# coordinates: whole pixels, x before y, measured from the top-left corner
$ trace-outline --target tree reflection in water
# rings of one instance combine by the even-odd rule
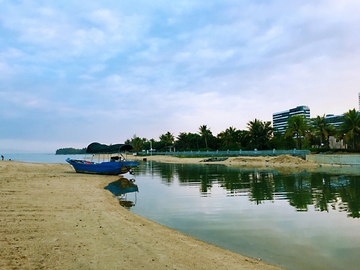
[[[339,175],[324,173],[311,173],[304,171],[299,173],[285,174],[281,174],[275,170],[240,169],[219,165],[165,164],[161,166],[155,166],[152,173],[161,176],[164,184],[171,185],[176,178],[181,185],[197,185],[202,196],[210,195],[212,186],[216,184],[221,186],[227,192],[228,196],[240,196],[244,194],[248,194],[250,200],[258,205],[269,201],[280,200],[287,200],[291,206],[295,207],[297,211],[308,211],[309,205],[312,205],[316,211],[327,212],[331,210],[348,212],[348,217],[356,218],[360,218],[360,176],[346,175]],[[154,166],[152,162],[148,162],[147,166]]]

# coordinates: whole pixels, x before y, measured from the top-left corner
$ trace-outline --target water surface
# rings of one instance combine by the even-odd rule
[[[9,154],[1,154],[3,155],[5,160],[9,160],[26,162],[39,163],[66,163],[66,158],[77,159],[81,159],[85,157],[85,155],[84,154],[76,155],[57,155],[49,153],[48,154],[44,153],[11,153]]]

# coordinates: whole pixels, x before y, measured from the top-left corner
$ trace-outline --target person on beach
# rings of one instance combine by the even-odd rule
[[[2,160],[4,160],[4,156],[2,154],[1,156]]]

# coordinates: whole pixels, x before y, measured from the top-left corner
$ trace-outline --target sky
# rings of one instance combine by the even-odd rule
[[[82,148],[94,141],[107,144],[120,143],[135,136],[158,140],[160,135],[169,131],[176,137],[182,132],[198,133],[200,125],[207,125],[215,135],[228,128],[247,129],[247,123],[252,120],[271,121],[273,113],[304,105],[309,106],[311,117],[327,114],[341,114],[353,108],[359,109],[358,94],[360,90],[360,0],[311,0],[305,1],[289,0],[189,0],[169,1],[163,0],[143,1],[108,0],[96,1],[16,1],[0,0],[0,153],[14,152],[53,153],[59,148],[71,147]]]

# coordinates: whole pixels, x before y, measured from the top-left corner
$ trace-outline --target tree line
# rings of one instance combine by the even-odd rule
[[[360,124],[360,113],[354,109],[344,113],[342,124],[337,128],[326,119],[325,115],[310,119],[307,118],[303,115],[294,115],[289,118],[286,125],[285,132],[281,132],[277,129],[273,128],[270,121],[264,121],[257,119],[247,122],[247,130],[241,130],[231,126],[215,136],[207,125],[200,125],[197,133],[185,132],[180,132],[176,138],[170,131],[160,135],[158,140],[152,139],[141,138],[135,135],[131,139],[127,139],[125,143],[132,144],[136,153],[145,150],[156,149],[156,151],[178,151],[217,150],[221,151],[234,150],[265,150],[276,149],[281,150],[311,148],[330,148],[329,142],[332,135],[337,140],[344,140],[347,146],[353,149],[359,148]]]
[[[86,148],[79,149],[71,148],[59,148],[61,149],[57,149],[55,154],[57,155],[70,154],[85,154],[86,152]]]

